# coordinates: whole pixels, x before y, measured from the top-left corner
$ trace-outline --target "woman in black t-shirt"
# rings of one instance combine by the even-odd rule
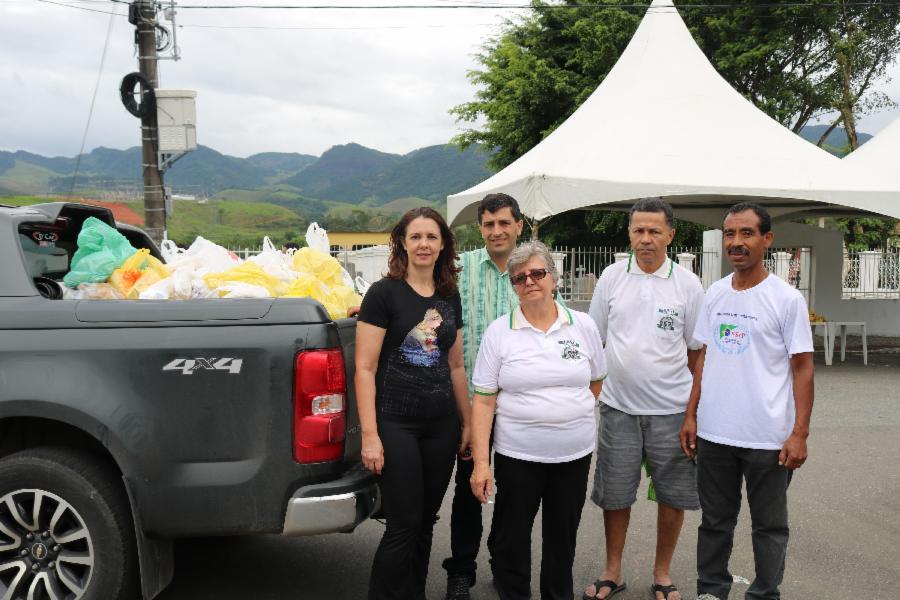
[[[466,377],[463,364],[461,302],[456,286],[455,243],[447,224],[437,211],[422,207],[407,212],[392,231],[388,276],[372,285],[363,300],[358,319],[356,338],[356,397],[362,431],[362,460],[365,467],[378,475],[387,527],[374,559],[368,599],[424,599],[433,526],[452,473],[456,452],[464,454],[469,444],[469,410]]]

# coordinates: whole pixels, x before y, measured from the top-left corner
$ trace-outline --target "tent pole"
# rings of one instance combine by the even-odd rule
[[[530,224],[531,226],[531,240],[535,241],[539,240],[539,232],[541,221],[536,219],[532,219]]]

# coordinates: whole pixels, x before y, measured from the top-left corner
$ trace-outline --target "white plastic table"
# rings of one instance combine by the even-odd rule
[[[848,327],[852,327],[859,328],[862,339],[864,365],[867,365],[867,334],[865,322],[826,321],[822,322],[812,322],[810,323],[814,330],[821,325],[824,329],[823,343],[824,347],[826,365],[832,365],[833,361],[835,337],[840,333],[841,343],[840,349],[841,351],[840,358],[841,362],[845,362],[846,350],[846,335]]]

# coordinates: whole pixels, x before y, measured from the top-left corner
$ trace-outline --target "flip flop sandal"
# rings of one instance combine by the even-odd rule
[[[593,596],[583,594],[582,600],[605,600],[612,597],[616,594],[625,590],[626,590],[627,586],[625,582],[620,585],[616,584],[616,582],[612,580],[601,580],[597,579],[593,584],[595,588],[595,595]],[[609,588],[611,590],[604,599],[599,599],[597,595],[603,587]]]
[[[654,600],[658,600],[656,594],[658,592],[663,594],[664,600],[669,600],[669,595],[674,592],[678,591],[676,585],[669,585],[653,584],[650,589],[651,590],[651,594]]]

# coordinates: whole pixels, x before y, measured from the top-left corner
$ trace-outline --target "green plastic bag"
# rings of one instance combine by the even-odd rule
[[[70,271],[65,276],[63,281],[67,287],[74,288],[83,283],[97,283],[107,281],[113,271],[137,251],[128,241],[125,237],[114,228],[94,217],[90,217],[85,220],[78,237],[77,244],[78,248],[73,257]]]

